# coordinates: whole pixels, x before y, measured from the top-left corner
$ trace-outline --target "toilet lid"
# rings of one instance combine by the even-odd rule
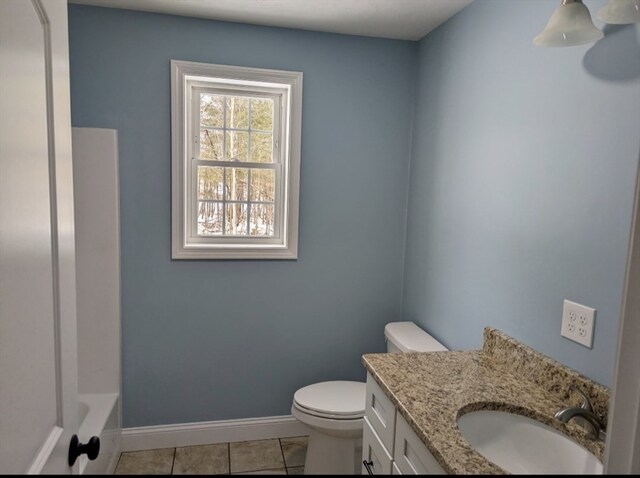
[[[298,390],[294,395],[294,401],[301,407],[322,414],[338,417],[350,417],[364,414],[366,396],[365,387],[365,383],[361,382],[345,381],[331,381],[314,384],[304,387]]]

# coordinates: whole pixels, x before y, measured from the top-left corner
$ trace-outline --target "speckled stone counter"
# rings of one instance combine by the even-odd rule
[[[457,419],[466,413],[479,410],[500,410],[527,416],[546,424],[570,436],[602,460],[605,443],[589,439],[583,428],[572,422],[565,424],[554,418],[554,413],[561,408],[579,404],[581,400],[569,389],[572,384],[578,385],[590,397],[597,415],[606,419],[609,400],[609,390],[559,363],[494,329],[486,328],[483,349],[475,351],[392,354],[393,353],[363,355],[363,364],[444,469],[451,474],[505,474],[504,470],[486,459],[472,448],[458,430]]]

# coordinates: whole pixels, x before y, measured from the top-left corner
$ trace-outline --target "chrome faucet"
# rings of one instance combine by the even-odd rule
[[[573,406],[561,409],[555,413],[555,417],[565,423],[576,417],[582,418],[589,426],[589,436],[594,439],[598,438],[604,441],[606,438],[606,428],[602,420],[594,413],[592,405],[589,399],[581,389],[572,384],[571,389],[580,395],[582,399],[582,404],[578,407]]]

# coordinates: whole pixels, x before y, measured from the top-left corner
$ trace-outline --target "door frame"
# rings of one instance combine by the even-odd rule
[[[605,474],[640,474],[640,349],[638,345],[640,341],[640,166],[637,173],[633,214],[631,228],[624,290],[622,300],[622,309],[618,335],[618,344],[612,395],[608,420],[609,428],[605,452]]]

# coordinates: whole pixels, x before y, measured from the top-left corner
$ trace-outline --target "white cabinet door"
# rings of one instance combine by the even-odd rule
[[[362,474],[386,475],[390,475],[392,471],[392,457],[386,449],[367,418],[365,416],[363,427],[363,442],[362,446],[363,454],[363,459]],[[365,466],[364,462],[368,463]]]
[[[446,474],[444,470],[436,460],[426,446],[415,433],[398,411],[396,421],[396,430],[395,447],[393,455],[394,463],[402,474],[409,475]]]
[[[396,409],[390,399],[389,399],[370,373],[367,373],[366,391],[365,414],[374,430],[387,450],[393,451],[394,442],[395,424]]]
[[[66,0],[1,0],[0,5],[0,473],[71,473],[78,469],[68,467],[67,458],[71,435],[77,430],[78,415],[77,396],[76,321],[73,206],[67,12]]]

